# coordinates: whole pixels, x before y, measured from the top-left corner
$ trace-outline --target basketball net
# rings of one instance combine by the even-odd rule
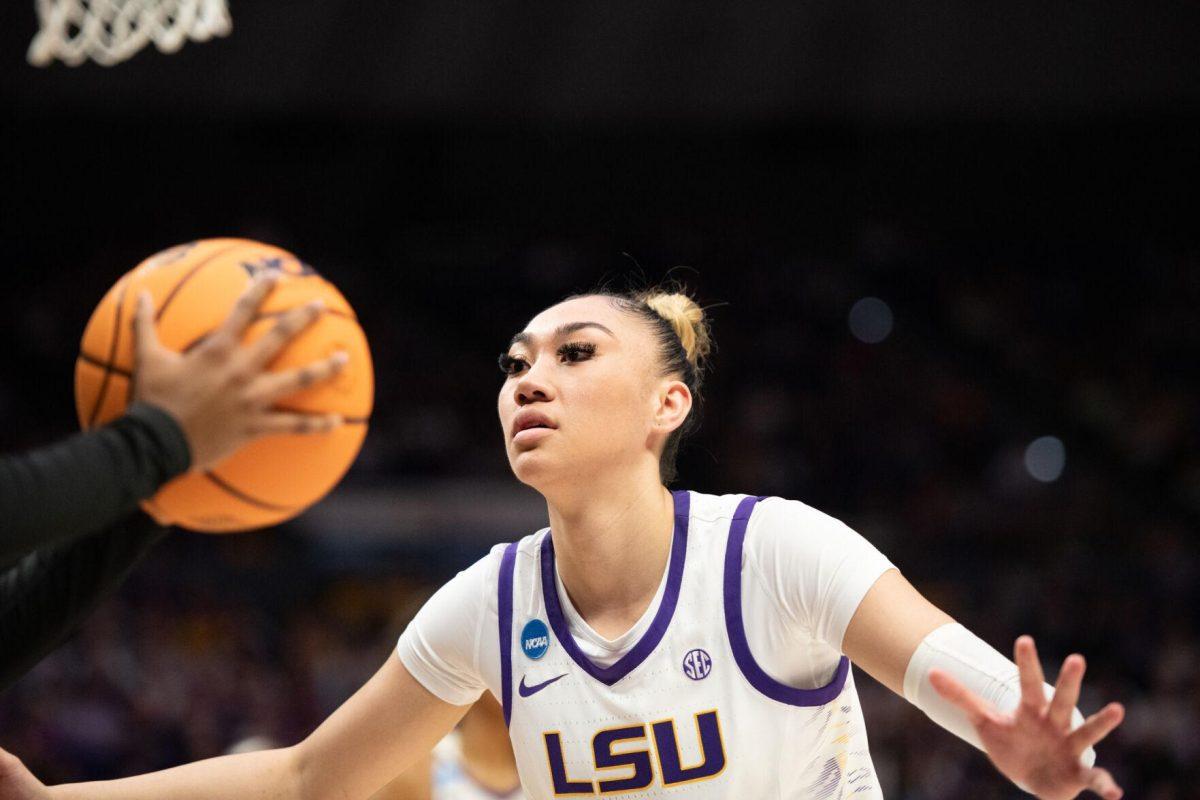
[[[56,58],[71,66],[77,66],[90,59],[104,66],[111,66],[128,59],[152,41],[160,52],[172,53],[180,49],[187,39],[203,42],[213,37],[227,35],[232,28],[226,0],[35,0],[40,29],[30,44],[26,59],[34,66],[47,66]]]

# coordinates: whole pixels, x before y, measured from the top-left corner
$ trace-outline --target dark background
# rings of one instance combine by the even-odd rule
[[[544,305],[598,283],[681,278],[709,305],[717,342],[703,426],[681,459],[681,484],[701,491],[785,494],[839,516],[880,546],[925,593],[1003,652],[1022,631],[1036,636],[1050,673],[1075,649],[1089,657],[1085,713],[1114,698],[1128,703],[1129,719],[1098,751],[1132,797],[1188,798],[1200,779],[1196,524],[1200,518],[1197,369],[1200,346],[1200,67],[1195,56],[1200,8],[1192,4],[824,3],[502,3],[246,2],[233,5],[233,34],[167,56],[150,48],[120,66],[34,69],[22,59],[36,26],[31,2],[0,10],[0,228],[8,290],[0,294],[0,335],[11,347],[0,363],[0,444],[6,451],[45,443],[74,429],[71,381],[77,341],[93,304],[119,275],[155,250],[200,236],[245,235],[289,247],[339,285],[357,309],[377,362],[377,406],[364,452],[341,489],[306,516],[276,531],[236,537],[173,536],[66,647],[0,700],[0,740],[49,780],[126,774],[208,756],[255,732],[294,742],[377,667],[422,596],[488,546],[538,527],[545,510],[508,475],[494,414],[497,352]],[[861,675],[873,755],[889,798],[1017,797],[977,754]],[[895,320],[888,337],[871,345],[852,335],[849,311],[864,296],[884,300]],[[1067,461],[1056,481],[1036,481],[1025,465],[1026,447],[1043,435],[1062,440]]]

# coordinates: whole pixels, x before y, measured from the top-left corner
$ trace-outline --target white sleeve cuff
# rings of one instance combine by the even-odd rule
[[[401,662],[418,683],[441,700],[452,705],[461,706],[473,704],[481,695],[484,689],[460,685],[447,680],[444,676],[451,671],[444,665],[440,670],[432,668],[426,659],[437,658],[426,649],[425,656],[418,652],[419,647],[414,647],[406,630],[406,635],[401,636],[397,644],[396,653]]]
[[[828,643],[841,652],[844,642],[845,632],[866,595],[886,572],[897,569],[887,558],[876,552],[877,557],[854,564],[847,577],[839,585],[838,596],[829,605],[829,619],[825,628]]]
[[[934,630],[922,640],[911,658],[905,673],[903,689],[905,698],[942,727],[981,750],[982,743],[964,712],[937,693],[928,680],[929,670],[936,668],[950,674],[970,690],[1003,712],[1010,713],[1018,706],[1020,699],[1019,671],[1016,665],[958,623],[949,623]],[[1081,756],[1081,762],[1089,768],[1095,764],[1095,750],[1089,747]],[[1072,714],[1071,728],[1075,729],[1085,721],[1077,707]],[[1046,698],[1053,697],[1054,687],[1044,683]]]

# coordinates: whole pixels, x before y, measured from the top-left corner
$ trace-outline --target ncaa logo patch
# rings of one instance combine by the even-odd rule
[[[526,624],[522,630],[520,640],[521,647],[525,655],[531,659],[536,660],[544,656],[549,647],[550,639],[549,630],[545,622],[538,619],[533,619]]]
[[[712,667],[712,659],[705,650],[697,648],[689,651],[685,656],[682,663],[683,672],[689,678],[695,681],[702,680],[710,674]]]

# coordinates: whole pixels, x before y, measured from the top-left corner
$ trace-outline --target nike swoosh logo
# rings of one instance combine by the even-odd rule
[[[524,676],[523,675],[518,688],[521,697],[529,697],[564,677],[568,674],[565,673],[540,683],[529,686],[526,685]]]

